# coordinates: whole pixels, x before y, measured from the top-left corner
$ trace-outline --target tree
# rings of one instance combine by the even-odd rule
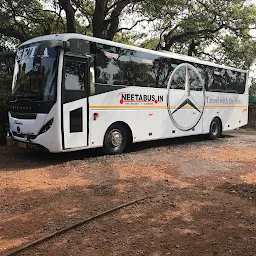
[[[256,79],[254,79],[256,78],[252,79],[252,81],[251,85],[249,89],[249,95],[255,97],[256,97]]]
[[[239,41],[238,38],[233,36],[227,35],[222,38],[222,42],[214,48],[212,50],[212,57],[214,58],[221,64],[238,67],[242,69],[250,69],[250,68],[253,64],[255,60],[256,52],[256,44],[255,40],[248,38],[241,38]]]
[[[55,5],[58,4],[60,9],[65,11],[67,23],[67,32],[76,32],[76,13],[81,19],[81,15],[85,17],[88,24],[87,26],[91,31],[93,36],[110,40],[113,40],[114,36],[119,32],[123,30],[129,30],[132,28],[120,28],[120,20],[123,13],[128,11],[128,8],[132,8],[138,3],[143,2],[143,0],[94,0],[96,1],[88,0],[59,0],[54,2]],[[136,24],[139,21],[135,21]]]
[[[61,8],[65,10],[67,23],[67,32],[71,33],[75,33],[76,32],[75,25],[75,8],[74,8],[69,0],[59,0],[59,4]]]
[[[158,31],[159,39],[156,49],[160,49],[177,51],[188,55],[201,56],[205,58],[218,59],[222,58],[215,54],[209,54],[209,46],[219,46],[215,49],[221,49],[229,50],[225,45],[229,35],[234,42],[240,46],[244,43],[250,42],[251,38],[249,33],[250,29],[256,25],[256,6],[250,5],[244,0],[227,1],[223,0],[160,0],[155,2],[148,1],[144,1],[137,5],[136,11],[148,18],[155,19],[151,26],[154,31]]]
[[[116,33],[126,29],[128,28],[121,28],[119,27],[120,23],[120,17],[125,8],[131,7],[132,8],[138,3],[143,2],[143,0],[115,0],[117,1],[111,0],[96,0],[95,10],[94,11],[92,23],[93,29],[93,34],[95,37],[104,38],[112,41]]]
[[[56,8],[58,13],[65,12],[66,22],[66,32],[70,33],[77,32],[81,32],[81,28],[83,31],[83,33],[87,33],[91,34],[96,37],[105,39],[112,40],[117,33],[126,30],[130,30],[134,27],[140,22],[135,20],[135,24],[129,28],[125,27],[120,29],[120,20],[123,14],[128,12],[130,8],[130,10],[137,4],[145,0],[78,0],[53,0],[51,3],[52,7]],[[81,26],[81,23],[86,23],[86,26]],[[81,18],[85,20],[85,22],[81,22]]]
[[[50,10],[44,10],[42,4],[37,0],[13,0],[15,1],[7,0],[2,0],[2,7],[0,10],[0,35],[18,40],[19,43],[27,40],[36,36],[48,34],[55,32],[59,32],[63,30],[63,25],[60,18],[54,11]]]
[[[151,48],[169,50],[231,65],[248,68],[254,60],[255,52],[255,44],[250,35],[250,29],[256,26],[256,7],[243,0],[228,1],[224,0],[160,0],[156,1],[146,0],[53,0],[49,1],[43,0],[3,0],[3,4],[0,10],[0,48],[4,45],[8,47],[9,43],[4,43],[4,38],[16,44],[36,36],[52,33],[71,32],[76,32],[110,40],[115,40],[127,43],[139,44],[144,47]],[[135,29],[138,24],[141,24],[142,31]]]

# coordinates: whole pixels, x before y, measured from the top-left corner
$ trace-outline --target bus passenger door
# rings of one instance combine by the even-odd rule
[[[63,136],[62,141],[63,145],[63,149],[71,149],[75,148],[84,147],[88,145],[88,110],[89,78],[89,62],[87,58],[81,58],[69,56],[64,56],[64,62],[62,88],[62,134]]]

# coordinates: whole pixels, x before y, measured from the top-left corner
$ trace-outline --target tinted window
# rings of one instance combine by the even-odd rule
[[[202,91],[203,87],[202,83],[197,73],[193,70],[189,68],[188,69],[188,76],[190,88],[192,90],[198,91]]]
[[[85,55],[90,54],[90,43],[88,41],[81,39],[70,39],[68,40],[70,43],[70,48],[69,52],[70,52],[81,55]]]
[[[76,62],[72,60],[66,60],[65,67],[65,74],[64,81],[65,89],[68,90],[85,90],[85,64],[80,62]]]
[[[180,62],[180,61],[160,57],[152,54],[121,48],[103,45],[101,44],[91,44],[92,52],[96,55],[95,62],[95,80],[96,84],[121,86],[131,86],[154,87],[166,88],[168,83],[169,78],[173,70]]]
[[[83,110],[82,108],[78,108],[78,109],[70,111],[70,133],[77,132],[82,132],[83,130],[83,113],[82,115]]]
[[[240,94],[244,93],[245,89],[246,79],[246,75],[247,74],[243,73],[222,68],[220,68],[208,67],[208,73],[207,71],[208,79],[208,90],[210,91],[217,92],[236,93],[240,93]]]
[[[95,61],[96,83],[100,84],[119,85],[129,85],[131,80],[131,60],[130,62],[131,56],[131,51],[126,49],[98,44],[94,46],[96,56]]]
[[[178,65],[182,63],[180,60],[166,58],[160,57],[155,61],[154,66],[154,71],[156,79],[156,83],[157,87],[166,88],[167,88],[169,80],[170,77],[173,71]]]
[[[115,85],[131,85],[132,83],[132,74],[131,59],[132,51],[131,51],[127,49],[122,49],[118,48],[117,51],[117,55],[114,57],[108,57],[112,59],[111,66],[113,74],[113,78],[112,76],[114,86]]]
[[[144,86],[149,87],[155,87],[155,81],[153,67],[154,60],[156,56],[149,54],[141,52],[133,51],[133,53],[131,57],[131,62],[132,74],[131,79],[132,77],[132,85]]]
[[[186,73],[186,68],[187,67],[183,66],[178,69],[177,69],[173,75],[171,82],[170,88],[175,89],[185,89]]]
[[[223,76],[225,72],[225,70],[222,70],[217,68],[213,68],[212,71],[212,78],[210,82],[208,87],[210,91],[217,92],[225,92],[226,90],[226,82]]]
[[[227,87],[228,92],[233,93],[244,93],[245,89],[246,79],[246,74],[244,73],[237,72],[235,71],[227,70],[228,78],[227,76],[228,82],[228,89]]]
[[[98,83],[107,84],[109,80],[108,69],[109,62],[111,62],[112,61],[107,59],[105,55],[103,50],[102,50],[99,48],[97,48],[96,51],[96,59],[95,64],[96,62],[96,70],[95,68],[96,75],[96,83]]]
[[[96,88],[100,85],[105,87],[104,91],[112,90],[108,87],[112,85],[119,86],[136,86],[162,88],[167,88],[170,76],[175,68],[184,61],[163,57],[148,53],[110,46],[100,44],[92,43],[91,47],[92,53],[96,55],[95,62],[95,76]],[[246,78],[246,74],[242,73],[195,63],[189,63],[196,67],[203,81],[206,90],[220,92],[234,92],[243,93],[245,89]],[[185,68],[181,68],[175,73],[171,82],[171,88],[176,89],[185,89]],[[189,82],[192,90],[202,90],[202,85],[197,74],[189,69]]]

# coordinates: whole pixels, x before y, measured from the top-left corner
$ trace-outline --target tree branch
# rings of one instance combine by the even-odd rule
[[[117,33],[123,30],[127,30],[130,31],[131,30],[140,23],[145,21],[150,22],[154,21],[155,20],[157,19],[155,18],[153,19],[144,19],[136,21],[134,25],[133,25],[129,28],[120,28],[115,32]]]
[[[184,33],[177,35],[175,35],[171,37],[171,35],[169,32],[168,34],[164,36],[165,44],[164,50],[169,50],[174,42],[180,42],[184,40],[185,39],[193,38],[196,36],[204,35],[209,34],[213,34],[219,31],[226,26],[224,25],[226,24],[221,24],[218,28],[214,29],[204,29],[196,31],[188,31]]]
[[[199,52],[198,53],[198,54],[202,54],[206,56],[211,57],[209,58],[215,60],[215,62],[219,62],[219,60],[217,58],[210,54],[202,51],[201,51]]]
[[[25,34],[24,34],[19,30],[12,27],[9,27],[5,28],[0,28],[0,34],[4,34],[3,35],[15,38],[21,41],[22,42],[26,41],[28,39]]]

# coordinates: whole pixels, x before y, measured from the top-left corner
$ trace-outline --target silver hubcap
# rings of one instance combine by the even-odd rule
[[[218,133],[219,129],[217,122],[214,122],[212,125],[212,133],[215,137]]]
[[[118,130],[113,130],[109,135],[109,141],[111,146],[116,147],[120,147],[122,143],[123,139],[122,133]]]

